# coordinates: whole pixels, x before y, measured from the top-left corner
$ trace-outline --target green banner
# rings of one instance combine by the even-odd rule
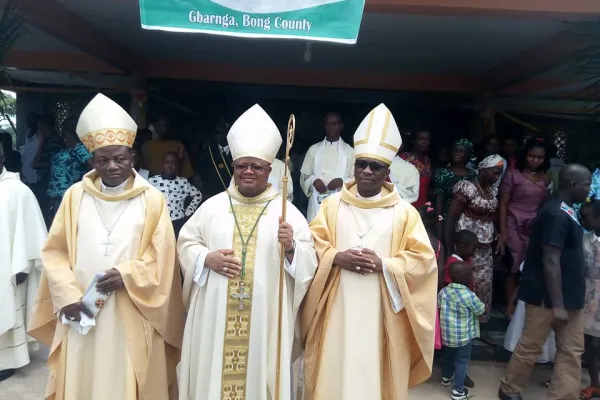
[[[142,28],[181,32],[196,32],[245,37],[285,38],[327,41],[354,44],[356,42],[361,22],[365,0],[139,0]]]

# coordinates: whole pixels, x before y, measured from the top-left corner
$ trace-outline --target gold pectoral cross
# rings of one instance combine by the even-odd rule
[[[245,285],[243,281],[242,280],[239,284],[238,291],[237,293],[233,293],[231,294],[231,298],[239,301],[238,310],[242,311],[243,309],[244,311],[244,300],[250,300],[251,296],[250,294],[246,293],[245,292]]]

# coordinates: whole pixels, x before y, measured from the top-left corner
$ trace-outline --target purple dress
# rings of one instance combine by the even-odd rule
[[[537,213],[540,203],[548,196],[548,182],[546,178],[542,179],[535,183],[526,177],[522,172],[517,169],[509,169],[503,181],[501,188],[501,193],[507,193],[510,197],[507,213],[507,245],[513,259],[513,263],[507,272],[518,274],[520,265],[524,261],[527,246],[529,241],[530,225]]]

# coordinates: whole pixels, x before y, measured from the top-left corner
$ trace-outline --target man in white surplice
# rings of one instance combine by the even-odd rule
[[[26,333],[26,324],[32,311],[41,272],[41,253],[47,234],[45,223],[35,196],[27,186],[21,182],[18,173],[8,172],[4,167],[4,150],[0,142],[0,382],[13,375],[16,369],[27,365],[30,361],[28,349],[28,337]]]
[[[344,182],[353,176],[353,163],[354,149],[343,141],[340,136],[344,126],[340,114],[330,113],[325,116],[325,130],[326,136],[324,140],[311,146],[306,154],[301,170],[301,186],[304,192],[309,199],[307,218],[309,222],[315,217],[323,200],[330,195],[340,190]]]
[[[392,163],[389,168],[390,170],[389,180],[394,184],[400,195],[404,200],[412,204],[418,200],[420,181],[420,174],[416,167],[409,162],[396,155],[392,161]]]
[[[402,142],[398,128],[390,111],[382,104],[370,112],[359,126],[354,136],[355,154],[354,170],[356,179],[345,184],[341,192],[325,199],[317,216],[310,224],[319,261],[319,267],[302,307],[301,316],[304,345],[306,398],[313,400],[407,400],[408,388],[429,379],[432,367],[437,284],[437,269],[435,255],[417,210],[400,197],[395,187],[386,181],[391,163]]]
[[[283,190],[283,184],[282,182],[285,171],[285,163],[279,159],[275,158],[271,165],[271,172],[269,176],[269,182],[273,187],[276,190],[280,191],[281,194]],[[287,200],[293,201],[293,183],[290,169],[288,169],[287,174],[288,181],[288,185]]]
[[[249,400],[265,400],[274,398],[277,348],[278,294],[280,267],[280,246],[285,248],[285,270],[281,349],[280,400],[290,400],[292,349],[297,311],[316,269],[316,257],[307,221],[291,203],[287,202],[287,222],[281,222],[282,198],[267,182],[272,163],[282,142],[280,134],[275,124],[260,106],[255,105],[243,114],[232,126],[227,137],[233,160],[234,179],[228,190],[207,200],[181,230],[178,242],[179,257],[184,275],[184,302],[189,309],[185,328],[182,361],[179,367],[179,382],[180,400],[219,400],[225,398],[243,398]]]

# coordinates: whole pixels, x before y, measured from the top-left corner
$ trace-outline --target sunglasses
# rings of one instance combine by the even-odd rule
[[[356,168],[363,170],[367,168],[368,167],[371,171],[375,172],[379,172],[384,170],[388,168],[388,167],[378,162],[372,162],[361,160],[357,160],[354,164]]]
[[[250,168],[253,172],[257,173],[261,173],[267,169],[267,167],[255,164],[248,165],[246,164],[234,164],[235,171],[244,172]]]

